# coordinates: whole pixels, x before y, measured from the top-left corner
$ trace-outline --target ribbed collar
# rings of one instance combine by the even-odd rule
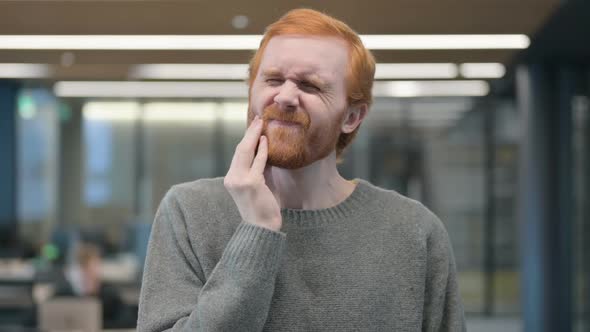
[[[281,209],[281,213],[283,218],[283,223],[292,224],[300,226],[308,225],[317,225],[321,223],[325,223],[343,219],[354,213],[358,213],[362,208],[366,208],[370,192],[371,192],[371,185],[367,182],[361,179],[354,179],[353,181],[357,184],[354,190],[348,197],[338,204],[332,207],[322,209],[312,210],[295,209],[285,208]]]

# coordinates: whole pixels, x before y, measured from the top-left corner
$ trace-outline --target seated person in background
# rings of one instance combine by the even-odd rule
[[[124,305],[120,297],[115,289],[104,284],[101,279],[101,266],[102,260],[100,250],[97,246],[88,243],[77,246],[73,263],[65,269],[63,277],[57,282],[54,297],[84,297],[89,296],[98,298],[102,302],[103,320],[103,326],[106,328],[118,328],[124,320]]]

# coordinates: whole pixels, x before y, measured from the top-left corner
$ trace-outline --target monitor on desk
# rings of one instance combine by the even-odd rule
[[[64,297],[62,298],[55,298],[47,301],[39,305],[38,318],[40,328],[47,331],[60,330],[73,330],[97,332],[102,331],[102,308],[99,300],[92,298],[84,298]]]

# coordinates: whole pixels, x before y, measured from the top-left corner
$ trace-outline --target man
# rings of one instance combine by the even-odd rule
[[[374,71],[374,59],[362,44],[357,34],[342,22],[313,10],[301,9],[292,11],[268,27],[260,47],[250,63],[248,129],[237,147],[229,170],[224,179],[207,179],[174,186],[162,201],[153,226],[141,294],[138,325],[139,331],[380,331],[464,331],[463,311],[457,287],[454,259],[447,234],[441,222],[419,203],[361,180],[347,181],[337,171],[337,159],[351,140],[368,112]]]

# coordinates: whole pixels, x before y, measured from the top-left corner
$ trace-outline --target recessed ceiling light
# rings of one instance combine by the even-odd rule
[[[151,82],[129,81],[61,81],[54,84],[54,93],[60,97],[117,97],[121,98],[132,97],[177,98],[246,98],[248,93],[246,84],[242,82]]]
[[[460,65],[459,69],[462,76],[466,78],[502,78],[505,74],[505,67],[500,63],[465,63]]]
[[[43,64],[12,63],[0,63],[0,78],[20,78],[24,79],[29,78],[46,78],[52,76],[52,71],[49,65]]]
[[[458,73],[457,65],[450,63],[403,63],[399,64],[395,63],[381,63],[376,65],[375,79],[414,79],[429,78],[434,79],[438,78],[449,79],[457,77]]]
[[[382,82],[384,81],[375,82],[373,92],[376,97],[397,97],[401,98],[408,97],[425,97],[448,96],[486,96],[489,92],[489,87],[488,83],[484,81],[472,80],[463,81],[457,80],[451,80],[447,81],[398,81]]]
[[[248,26],[249,22],[249,20],[247,16],[243,15],[237,15],[232,18],[232,26],[236,29],[240,29],[238,30],[244,29]]]
[[[362,40],[366,47],[370,49],[391,50],[412,50],[445,49],[526,49],[530,44],[529,38],[525,35],[511,34],[513,35],[365,35],[361,36]]]
[[[176,79],[180,80],[184,79],[237,80],[241,80],[246,79],[248,71],[248,65],[244,64],[144,64],[131,67],[129,77],[133,79]]]
[[[72,52],[65,52],[61,55],[60,59],[61,65],[64,67],[68,67],[72,66],[75,62],[75,54]]]

